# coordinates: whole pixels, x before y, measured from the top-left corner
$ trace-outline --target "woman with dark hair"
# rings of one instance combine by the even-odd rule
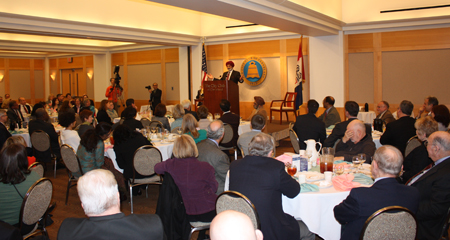
[[[89,110],[86,109],[80,112],[80,118],[82,122],[83,123],[79,125],[78,130],[78,135],[81,137],[86,131],[90,129],[94,129],[94,127],[92,125],[93,119],[92,114],[93,116],[93,112]]]
[[[59,98],[53,98],[51,107],[53,112],[57,112],[58,111],[60,107],[60,103],[58,99]]]
[[[0,154],[0,220],[12,225],[19,227],[19,216],[23,198],[28,190],[40,177],[36,172],[30,171],[28,169],[28,161],[25,146],[18,144],[11,144],[3,150]]]
[[[154,115],[151,120],[154,121],[160,121],[163,125],[163,127],[169,131],[171,130],[171,128],[168,120],[165,116],[165,115],[167,111],[166,106],[163,104],[161,103],[156,106],[154,111]]]
[[[78,97],[76,97],[74,101],[75,105],[74,104],[73,108],[76,114],[80,114],[81,110],[82,112],[82,108],[81,99]]]
[[[67,100],[65,100],[61,105],[60,110],[59,108],[58,114],[62,113],[63,112],[71,112],[75,113],[74,109],[72,108],[71,103]]]
[[[107,99],[101,101],[101,105],[98,111],[97,116],[97,120],[99,123],[104,122],[109,124],[112,125],[112,121],[108,114],[106,110],[107,110],[107,106],[109,102],[110,101],[106,100]]]
[[[108,114],[108,116],[112,119],[110,120],[114,120],[114,119],[119,117],[117,112],[114,108],[114,104],[113,101],[108,101],[107,106],[106,104],[107,109],[106,110]]]
[[[61,112],[58,117],[59,124],[63,127],[65,127],[66,128],[62,130],[60,135],[62,144],[67,144],[72,147],[74,151],[77,151],[78,147],[80,143],[80,138],[77,131],[74,130],[74,129],[76,125],[76,119],[75,115],[76,114],[71,111],[66,111],[68,112]]]
[[[207,134],[206,130],[202,129],[198,129],[198,125],[197,121],[193,115],[191,114],[186,114],[183,118],[182,126],[182,130],[183,134],[187,134],[193,138],[196,144],[201,141],[207,138]]]
[[[216,192],[218,188],[218,184],[215,178],[215,170],[209,163],[198,161],[198,149],[193,139],[190,136],[182,135],[174,141],[173,154],[175,158],[166,160],[155,165],[154,169],[157,174],[163,174],[167,171],[171,175],[179,189],[185,206],[189,221],[194,222],[198,221],[205,222],[209,222],[215,217],[215,202],[217,197]],[[204,231],[201,231],[197,239],[204,239]]]
[[[38,103],[34,105],[30,115],[30,120],[36,120],[36,110],[40,108],[44,108],[45,110],[45,103],[41,102]]]
[[[134,152],[140,147],[146,145],[152,145],[141,133],[135,131],[128,126],[124,124],[121,125],[117,126],[113,133],[114,143],[114,149],[116,156],[116,161],[119,167],[123,169],[123,174],[126,179],[129,179],[133,177],[133,162]],[[144,177],[137,173],[136,174],[136,178],[140,178]]]
[[[76,150],[78,158],[79,158],[83,173],[85,173],[91,170],[100,168],[104,163],[104,143],[103,141],[109,138],[111,131],[111,126],[106,123],[100,123],[93,129],[87,130],[83,135],[80,142],[79,148]]]
[[[432,116],[438,123],[439,131],[447,131],[450,121],[450,112],[448,108],[444,105],[434,105],[432,109]]]
[[[144,128],[141,122],[135,119],[137,114],[137,110],[135,108],[131,107],[127,107],[122,113],[122,116],[125,118],[122,124],[127,126],[131,128],[132,130]]]
[[[199,129],[205,129],[205,131],[211,122],[208,118],[209,112],[207,107],[203,105],[199,107],[197,111],[197,116],[198,114],[199,119],[198,123]]]

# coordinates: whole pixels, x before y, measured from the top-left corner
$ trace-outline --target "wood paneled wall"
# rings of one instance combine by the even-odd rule
[[[429,29],[404,31],[384,32],[346,35],[344,37],[344,59],[345,97],[346,101],[349,100],[348,85],[349,87],[349,77],[348,73],[349,69],[348,54],[367,52],[373,53],[373,84],[374,98],[372,103],[368,103],[373,111],[379,101],[383,100],[383,84],[382,53],[393,51],[399,52],[403,51],[426,50],[450,49],[450,28],[439,28],[435,29]],[[391,103],[390,108],[391,112],[396,111],[399,103]],[[419,83],[413,79],[411,84],[424,84],[421,79]],[[400,93],[408,97],[407,86],[405,86],[405,93]],[[415,113],[417,113],[419,106],[417,102],[415,105]],[[424,98],[433,92],[422,93]],[[424,59],[418,59],[418,61],[427,61]],[[441,103],[445,105],[450,103]]]

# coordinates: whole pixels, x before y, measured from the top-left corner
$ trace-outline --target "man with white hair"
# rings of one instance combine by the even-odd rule
[[[120,198],[117,183],[113,175],[109,170],[97,169],[88,172],[79,178],[77,186],[78,194],[80,198],[82,207],[88,218],[68,218],[63,221],[58,232],[58,240],[77,240],[100,239],[110,240],[113,239],[143,239],[160,240],[164,239],[163,227],[160,217],[154,214],[133,214],[126,216],[120,210]]]
[[[31,114],[32,108],[26,101],[27,100],[23,97],[21,97],[18,99],[19,103],[19,110],[22,114],[23,116],[27,116]]]
[[[366,129],[365,125],[362,121],[358,120],[353,120],[348,124],[347,129],[344,136],[340,142],[336,146],[335,160],[344,160],[352,163],[352,157],[360,153],[366,154],[367,163],[369,163],[376,149],[376,148],[371,135],[366,134]]]
[[[211,240],[263,240],[263,236],[262,232],[258,229],[255,230],[251,221],[249,217],[243,213],[232,210],[229,210],[222,212],[215,217],[211,223],[210,228],[210,234]]]
[[[419,202],[419,192],[415,189],[411,187],[405,186],[397,182],[395,178],[402,169],[403,157],[400,151],[391,145],[386,145],[381,147],[375,152],[371,168],[372,175],[375,180],[374,184],[370,187],[365,187],[353,188],[350,192],[349,196],[342,202],[334,208],[334,213],[336,220],[344,226],[341,238],[346,240],[359,239],[359,237],[365,222],[373,213],[385,207],[392,206],[400,206],[410,209],[414,214],[417,210]]]
[[[193,115],[196,119],[198,122],[199,120],[197,113],[195,111],[191,111],[191,101],[188,99],[186,99],[182,101],[181,104],[183,107],[185,111],[185,114],[189,114]]]

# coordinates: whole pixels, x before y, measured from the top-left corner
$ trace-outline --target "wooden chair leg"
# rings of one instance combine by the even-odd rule
[[[272,110],[270,110],[270,123],[272,123]]]
[[[280,111],[280,126],[282,123],[282,111]]]
[[[287,120],[288,124],[289,122],[288,112],[284,112],[286,113]]]

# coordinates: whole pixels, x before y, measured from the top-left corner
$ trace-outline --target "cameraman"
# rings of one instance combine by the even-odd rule
[[[155,107],[160,103],[161,103],[162,90],[158,89],[158,85],[159,84],[155,83],[153,85],[153,90],[149,89],[148,90],[150,93],[150,98],[149,102],[151,103],[152,107],[152,111],[154,111]]]
[[[122,92],[120,88],[116,86],[115,85],[115,78],[111,78],[110,80],[110,84],[111,84],[106,90],[105,96],[109,99],[107,100],[113,101],[114,105],[114,108],[118,113],[120,105],[118,103],[118,99],[122,94]]]

